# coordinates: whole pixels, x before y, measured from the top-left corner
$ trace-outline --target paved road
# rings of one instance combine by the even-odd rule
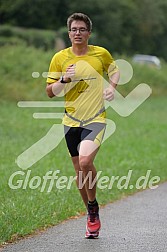
[[[140,192],[116,202],[108,205],[100,211],[102,224],[102,228],[99,239],[91,240],[84,239],[85,223],[86,216],[76,219],[67,221],[59,225],[49,229],[43,233],[30,238],[24,239],[16,244],[5,247],[2,251],[5,252],[122,252],[136,252],[140,251],[151,252],[167,252],[167,183],[162,183],[157,189]]]

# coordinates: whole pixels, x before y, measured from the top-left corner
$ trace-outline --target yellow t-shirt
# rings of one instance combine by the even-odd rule
[[[97,46],[89,45],[87,54],[82,56],[77,56],[72,52],[71,47],[66,49],[62,50],[54,55],[51,61],[48,74],[47,83],[51,84],[57,81],[61,76],[65,74],[67,67],[72,64],[75,64],[75,75],[70,83],[65,84],[64,91],[63,89],[65,100],[65,106],[66,112],[72,116],[72,117],[82,121],[88,120],[92,118],[91,122],[105,122],[105,112],[101,113],[101,114],[94,118],[93,117],[104,107],[103,90],[103,75],[105,71],[109,76],[118,71],[118,69],[110,53],[105,49],[101,47]],[[72,127],[77,127],[81,124],[66,115],[65,113],[63,120],[63,124]]]

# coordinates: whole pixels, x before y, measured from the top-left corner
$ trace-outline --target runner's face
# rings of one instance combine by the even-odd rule
[[[69,32],[69,37],[71,41],[72,45],[85,45],[89,42],[88,41],[90,35],[90,31],[88,31],[86,26],[85,22],[81,21],[73,21],[71,24],[71,28]]]

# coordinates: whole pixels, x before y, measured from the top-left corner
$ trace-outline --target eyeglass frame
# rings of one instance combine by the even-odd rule
[[[88,29],[83,27],[79,28],[73,28],[69,30],[69,32],[76,33],[77,33],[78,30],[80,34],[81,32],[81,34],[87,31],[88,31]]]

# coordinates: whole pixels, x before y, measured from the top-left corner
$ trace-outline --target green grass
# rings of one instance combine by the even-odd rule
[[[18,155],[46,134],[53,124],[53,120],[36,120],[32,118],[32,113],[37,111],[37,109],[27,108],[18,108],[14,102],[3,102],[1,106],[1,158],[0,181],[0,189],[1,193],[0,200],[0,219],[0,239],[1,243],[33,232],[58,223],[67,218],[77,215],[85,210],[74,182],[70,190],[65,189],[59,190],[55,188],[49,193],[47,192],[48,186],[45,188],[44,192],[40,192],[41,186],[33,190],[28,187],[25,189],[21,188],[13,191],[8,185],[9,178],[15,171],[24,171],[14,162]],[[167,111],[166,97],[152,97],[143,104],[133,114],[126,118],[122,118],[109,108],[108,113],[108,118],[112,119],[117,125],[116,131],[102,146],[95,161],[97,170],[102,172],[101,176],[126,176],[129,170],[133,171],[130,183],[134,185],[134,189],[118,190],[116,181],[111,189],[98,189],[96,194],[101,205],[111,202],[123,196],[137,191],[135,187],[136,180],[141,176],[146,174],[147,170],[151,170],[150,178],[154,176],[160,176],[160,182],[167,180],[166,157],[167,138],[166,131],[167,119],[166,115]],[[31,170],[30,179],[35,176],[43,177],[47,171],[53,171],[60,170],[60,175],[75,176],[72,165],[63,139],[60,145],[41,160],[28,169]],[[24,176],[18,175],[14,183],[19,179],[25,180],[26,170]],[[38,111],[44,111],[41,107]]]

